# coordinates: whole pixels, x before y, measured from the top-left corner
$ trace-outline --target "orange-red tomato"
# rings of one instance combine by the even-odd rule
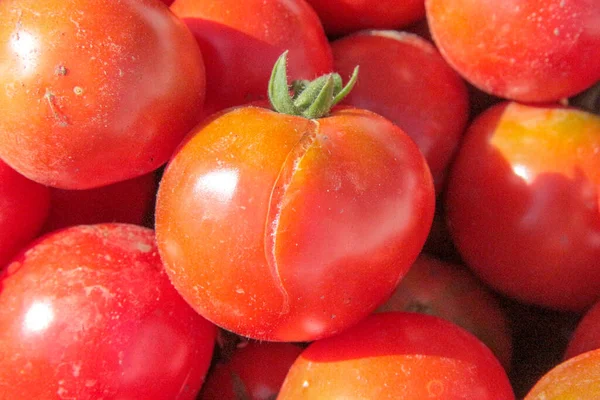
[[[596,399],[600,398],[600,361],[600,349],[581,354],[562,363],[556,366],[542,377],[525,397],[524,400],[571,400]]]
[[[198,393],[211,359],[216,331],[215,327],[190,308],[171,285],[158,255],[153,230],[129,224],[78,225],[48,234],[15,257],[0,279],[0,398],[15,400],[54,400],[59,399],[104,400],[193,400]]]
[[[370,30],[347,36],[332,42],[335,70],[342,76],[350,76],[355,65],[360,65],[360,76],[355,87],[341,103],[373,111],[389,119],[403,129],[417,144],[427,160],[437,189],[441,191],[447,167],[466,126],[469,112],[469,101],[466,87],[460,76],[449,66],[430,42],[414,34],[403,32]]]
[[[165,163],[183,137],[199,120],[205,92],[205,78],[202,57],[196,42],[185,25],[174,16],[163,3],[153,0],[108,1],[104,0],[69,1],[48,0],[2,0],[0,4],[0,56],[0,157],[20,173],[37,182],[66,189],[84,189],[106,185],[150,172]]]
[[[392,295],[383,305],[379,307],[377,311],[407,311],[418,312],[441,317],[458,325],[472,333],[491,349],[508,372],[510,368],[512,356],[512,334],[508,318],[501,307],[498,298],[464,266],[443,261],[422,253],[409,270]]]
[[[449,176],[446,200],[446,210],[450,230],[457,248],[467,264],[480,276],[499,291],[522,301],[563,310],[581,311],[595,302],[600,292],[600,270],[597,266],[600,259],[600,225],[599,199],[600,189],[600,117],[587,112],[557,106],[539,107],[503,102],[482,113],[468,129]]]
[[[367,399],[390,400],[401,399],[412,400],[433,399],[456,400],[472,399],[485,400],[514,400],[514,395],[507,376],[502,366],[489,349],[473,335],[446,320],[424,314],[393,312],[374,314],[366,318],[357,325],[338,335],[312,343],[300,356],[292,366],[282,386],[277,400],[307,400],[334,399],[357,400]]]
[[[424,159],[414,142],[398,127],[379,115],[355,108],[341,108],[322,118],[310,119],[278,113],[265,108],[251,106],[234,109],[210,119],[196,129],[175,154],[165,170],[157,196],[156,229],[159,248],[172,282],[185,299],[201,314],[218,325],[243,336],[276,341],[308,341],[334,334],[357,322],[376,308],[392,291],[419,253],[429,230],[434,206],[434,194],[431,176]]]
[[[486,92],[505,98],[526,102],[549,102],[573,95],[587,88],[600,79],[600,28],[600,7],[597,0],[529,0],[507,1],[485,0],[426,0],[425,5],[431,34],[440,51],[454,68],[473,84]]]
[[[207,88],[204,115],[208,115],[220,110],[266,98],[266,90],[272,67],[276,59],[285,51],[289,51],[290,65],[289,75],[291,79],[313,79],[332,70],[332,56],[329,44],[319,20],[312,8],[303,0],[175,0],[170,9],[187,25],[194,35],[202,51],[206,66]]]

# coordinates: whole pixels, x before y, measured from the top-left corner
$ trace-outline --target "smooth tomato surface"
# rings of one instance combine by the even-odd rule
[[[422,253],[409,270],[391,296],[383,305],[379,307],[377,311],[406,311],[423,313],[440,317],[454,323],[472,333],[491,349],[507,371],[510,370],[512,355],[512,333],[508,318],[501,307],[499,300],[491,291],[464,266],[440,260]]]
[[[484,0],[425,0],[427,16],[432,36],[441,52],[452,66],[474,85],[487,92],[505,98],[526,102],[548,102],[570,96],[587,88],[600,79],[600,54],[597,50],[600,45],[600,7],[597,0],[526,0],[506,1]]]
[[[32,180],[51,186],[67,189],[82,189],[96,187],[135,177],[150,172],[166,162],[177,144],[198,121],[205,93],[205,79],[203,61],[196,42],[186,27],[161,2],[154,0],[107,1],[103,0],[70,1],[48,0],[7,0],[0,2],[0,43],[6,44],[0,49],[0,157],[15,169]]]
[[[237,348],[229,359],[218,363],[206,380],[199,398],[201,400],[271,400],[276,397],[285,378],[291,366],[303,350],[300,346],[290,343],[263,342],[250,341],[241,343],[241,347]]]
[[[0,270],[4,268],[5,264],[23,247],[36,237],[41,230],[49,212],[50,200],[50,190],[46,187],[30,180],[15,171],[4,162],[0,161]]]
[[[303,0],[175,0],[170,9],[189,27],[197,40],[203,54],[206,66],[207,88],[204,114],[208,115],[220,110],[266,98],[266,90],[272,66],[283,51],[289,51],[289,79],[312,79],[333,70],[330,46],[318,18],[310,6]]]
[[[564,400],[595,399],[600,398],[600,381],[598,378],[600,375],[600,349],[587,352],[570,359],[556,366],[541,378],[532,389],[525,397],[524,400]]]
[[[405,32],[369,30],[347,36],[332,42],[335,70],[343,77],[349,76],[356,65],[360,66],[359,78],[355,87],[343,101],[343,103],[375,112],[389,119],[403,129],[417,144],[427,160],[436,185],[436,189],[441,190],[447,167],[466,126],[469,112],[469,101],[466,87],[462,79],[445,61],[431,43],[415,34]]]
[[[425,15],[424,0],[380,0],[376,1],[368,0],[308,0],[309,4],[315,9],[327,33],[334,36],[346,34],[364,29],[397,29],[422,19]]]
[[[90,400],[106,399],[131,400],[194,399],[202,383],[210,362],[216,331],[215,327],[190,308],[170,284],[158,255],[152,230],[138,226],[122,224],[104,224],[68,228],[46,236],[15,257],[0,280],[0,391],[2,399],[21,400],[46,400],[65,399]]]
[[[351,108],[339,109],[327,117],[313,120],[277,113],[261,107],[242,107],[227,112],[201,125],[176,153],[165,170],[157,196],[156,225],[158,245],[172,282],[186,300],[200,313],[217,324],[242,336],[275,341],[308,341],[333,334],[359,321],[388,296],[421,250],[432,220],[434,195],[430,172],[422,155],[412,140],[399,128],[386,119],[368,111]]]
[[[500,291],[522,301],[564,310],[580,311],[594,303],[600,292],[600,240],[599,190],[600,186],[600,117],[586,112],[556,106],[538,107],[503,102],[481,114],[469,128],[452,168],[447,186],[446,209],[449,227],[457,248],[467,264],[487,282]]]
[[[371,315],[352,328],[336,336],[315,342],[304,351],[292,366],[282,386],[277,400],[320,399],[344,399],[351,400],[374,399],[403,399],[407,400],[444,399],[513,400],[514,396],[506,373],[498,361],[487,347],[472,335],[455,325],[436,317],[414,313],[389,312]]]

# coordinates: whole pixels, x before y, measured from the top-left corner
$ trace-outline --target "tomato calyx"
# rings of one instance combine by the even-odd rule
[[[287,57],[288,51],[285,51],[278,59],[274,65],[268,86],[268,96],[273,109],[281,113],[315,119],[323,117],[351,91],[357,81],[359,68],[357,65],[348,81],[344,87],[340,74],[335,73],[325,74],[312,81],[306,80],[296,80],[289,86],[287,74]]]

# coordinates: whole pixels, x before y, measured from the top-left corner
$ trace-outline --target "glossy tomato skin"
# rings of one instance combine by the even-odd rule
[[[469,113],[469,100],[466,86],[461,77],[449,66],[430,42],[414,34],[406,32],[372,30],[355,33],[332,42],[335,70],[342,76],[350,76],[355,66],[360,65],[360,74],[357,83],[343,103],[375,112],[389,119],[403,129],[417,144],[425,156],[433,176],[437,191],[441,191],[447,167],[466,126]]]
[[[201,125],[176,153],[165,170],[157,195],[156,226],[158,245],[172,282],[182,295],[197,311],[218,325],[243,336],[272,341],[308,341],[333,334],[359,321],[388,296],[417,256],[424,243],[432,218],[434,203],[432,180],[424,159],[415,144],[401,129],[382,117],[365,110],[342,108],[321,119],[313,120],[277,113],[264,108],[251,106],[231,110]]]
[[[600,44],[600,32],[597,28],[600,22],[600,10],[597,0],[526,0],[499,2],[488,0],[425,0],[427,17],[432,35],[441,52],[452,66],[474,85],[487,92],[498,96],[523,102],[549,102],[573,95],[587,88],[600,79],[600,53],[596,50]]]
[[[50,192],[48,188],[24,177],[0,160],[0,270],[4,268],[5,264],[23,247],[36,237],[40,231],[48,214],[50,202]]]
[[[542,377],[525,397],[524,400],[559,400],[582,399],[595,399],[600,397],[600,382],[597,377],[600,376],[600,349],[584,353],[563,362],[556,366]]]
[[[403,399],[410,400],[433,399],[476,399],[513,400],[514,396],[507,375],[498,361],[487,347],[472,335],[455,325],[436,317],[414,313],[389,312],[370,315],[355,326],[336,336],[315,342],[304,351],[292,366],[282,386],[277,400],[322,399]]]
[[[288,51],[289,79],[313,79],[333,70],[331,49],[319,20],[310,6],[303,0],[176,0],[171,6],[171,10],[189,27],[198,42],[205,60],[207,81],[207,88],[204,114],[208,115],[226,108],[244,104],[266,98],[267,93],[266,89],[273,64],[284,51]]]
[[[479,276],[498,290],[518,300],[563,310],[580,311],[593,304],[600,293],[600,271],[597,267],[600,259],[600,218],[598,197],[600,184],[600,118],[590,113],[556,106],[540,107],[502,103],[481,114],[468,129],[451,171],[447,187],[446,209],[450,232],[463,259]]]
[[[105,185],[148,173],[166,162],[176,146],[187,132],[198,122],[205,93],[205,78],[202,56],[189,30],[160,1],[152,0],[107,1],[8,0],[0,2],[0,42],[7,43],[0,52],[0,107],[3,111],[0,117],[0,156],[17,171],[37,182],[65,189],[84,189]]]
[[[199,390],[210,362],[216,331],[215,327],[190,308],[171,286],[156,250],[153,230],[126,224],[101,224],[69,228],[45,236],[13,259],[0,282],[0,389],[3,398],[12,400],[72,398],[80,400],[113,399],[126,400],[193,399]]]
[[[463,265],[447,262],[422,253],[413,264],[392,295],[383,305],[378,308],[379,312],[390,311],[404,311],[417,312],[437,316],[454,323],[472,333],[491,349],[507,371],[510,370],[512,355],[512,333],[508,318],[501,306],[499,299],[478,279]]]
[[[51,192],[50,211],[43,228],[44,232],[75,225],[114,222],[142,225],[146,223],[148,213],[153,212],[154,201],[157,189],[157,178],[156,173],[149,173],[141,176],[109,185],[85,190],[68,190],[52,188]]]
[[[236,349],[230,359],[217,364],[208,377],[203,387],[199,400],[237,400],[241,397],[245,400],[271,400],[275,398],[292,364],[303,350],[300,346],[290,343],[248,341],[240,343],[240,347]],[[239,395],[243,393],[246,398]]]
[[[382,0],[375,2],[368,0],[307,0],[317,13],[328,35],[333,36],[339,36],[365,29],[397,29],[418,21],[425,16],[424,0]]]

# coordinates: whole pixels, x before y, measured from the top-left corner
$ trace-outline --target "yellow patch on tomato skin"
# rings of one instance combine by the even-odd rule
[[[600,117],[584,111],[558,106],[531,106],[515,103],[507,103],[490,142],[513,167],[515,173],[530,184],[539,173],[557,173],[574,179],[582,173],[595,182],[600,182]]]

